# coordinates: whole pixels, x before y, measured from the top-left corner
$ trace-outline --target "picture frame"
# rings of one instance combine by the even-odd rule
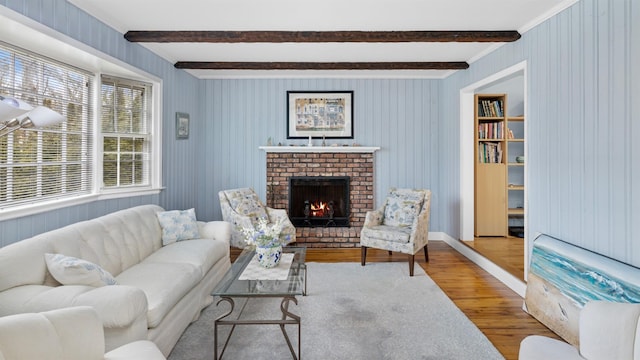
[[[176,112],[176,139],[188,139],[189,137],[190,121],[190,117],[188,113]]]
[[[334,139],[353,139],[353,130],[354,126],[353,115],[353,91],[287,91],[287,139],[321,138]]]

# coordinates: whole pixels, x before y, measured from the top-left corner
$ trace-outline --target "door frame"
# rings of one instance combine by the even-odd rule
[[[520,72],[524,74],[524,115],[526,120],[528,113],[527,76],[527,64],[525,60],[512,66],[469,85],[460,90],[460,117],[459,121],[460,127],[460,204],[460,241],[472,241],[474,237],[474,184],[475,180],[474,171],[474,132],[468,130],[474,127],[474,95],[479,88],[499,81]],[[526,229],[528,229],[528,194],[527,190],[528,178],[527,164],[525,162],[524,177],[525,182],[524,205],[525,212],[524,221],[525,230],[523,262],[525,272],[524,276],[525,282],[528,272],[528,238]],[[525,159],[529,158],[527,152],[527,122],[525,122]]]

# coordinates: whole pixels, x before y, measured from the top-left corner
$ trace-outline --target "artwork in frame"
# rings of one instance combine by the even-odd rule
[[[287,91],[287,139],[318,138],[353,139],[353,91]]]
[[[189,126],[190,121],[189,114],[186,113],[176,112],[176,139],[189,139]]]

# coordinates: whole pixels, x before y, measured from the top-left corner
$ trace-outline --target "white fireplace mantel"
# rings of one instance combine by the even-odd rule
[[[268,153],[373,153],[378,150],[380,150],[380,147],[352,146],[261,146],[258,148]]]

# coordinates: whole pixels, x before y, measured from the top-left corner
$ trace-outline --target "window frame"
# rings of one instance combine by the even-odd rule
[[[162,183],[162,125],[163,121],[162,106],[163,80],[155,76],[100,51],[21,15],[13,13],[9,18],[4,12],[0,11],[0,30],[3,34],[5,43],[55,61],[93,73],[91,104],[95,110],[89,120],[93,125],[93,178],[92,189],[89,194],[60,199],[42,201],[6,208],[0,207],[0,221],[27,216],[57,209],[103,200],[154,195],[164,189]],[[151,84],[149,133],[150,145],[150,157],[149,186],[143,186],[102,189],[102,151],[103,143],[100,123],[101,109],[101,79],[103,75]]]
[[[145,94],[145,100],[148,104],[145,109],[149,114],[145,128],[147,129],[144,134],[140,134],[115,131],[113,132],[102,132],[102,123],[103,117],[102,111],[104,107],[102,103],[102,93],[99,96],[100,101],[98,110],[101,114],[97,118],[101,144],[101,148],[99,152],[100,162],[100,166],[99,170],[102,175],[98,182],[100,192],[110,192],[114,190],[144,190],[153,186],[153,181],[154,177],[152,173],[155,166],[153,162],[154,149],[153,148],[153,133],[152,129],[154,121],[153,116],[154,112],[153,107],[153,96],[154,92],[152,83],[115,77],[110,75],[102,74],[100,88],[102,90],[102,80],[113,82],[114,92],[116,94],[118,86],[125,85],[143,87],[151,93],[151,97]],[[145,153],[148,153],[150,157],[147,166],[150,168],[142,173],[148,177],[148,183],[144,185],[138,185],[132,184],[128,185],[106,186],[104,183],[104,153],[102,152],[104,148],[104,140],[109,137],[122,138],[144,138],[148,148]],[[118,150],[115,154],[122,155],[122,151]],[[114,116],[117,111],[114,104]]]
[[[95,124],[96,145],[94,149],[94,159],[97,163],[96,168],[96,175],[94,178],[94,187],[100,195],[98,200],[107,199],[111,199],[130,196],[140,196],[156,194],[163,189],[162,182],[162,140],[161,91],[161,82],[137,78],[138,79],[124,78],[121,76],[116,76],[111,73],[96,73],[97,80],[93,83],[98,93],[93,100],[96,101]],[[133,186],[106,188],[102,186],[103,176],[103,152],[102,154],[104,136],[101,129],[100,119],[102,114],[101,97],[102,76],[111,77],[115,77],[136,82],[144,82],[149,84],[151,88],[150,106],[151,118],[149,126],[150,152],[151,158],[149,162],[150,169],[149,174],[150,180],[148,186]]]

